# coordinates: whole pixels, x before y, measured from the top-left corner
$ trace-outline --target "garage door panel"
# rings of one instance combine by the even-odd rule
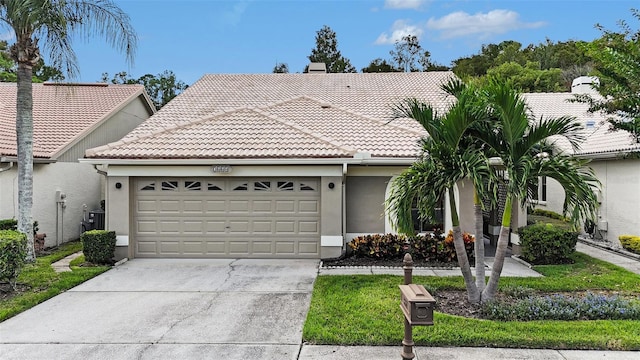
[[[319,222],[317,221],[300,221],[299,224],[299,233],[304,234],[319,234]]]
[[[180,208],[181,201],[177,200],[161,200],[159,204],[159,212],[162,213],[177,213],[181,211],[181,206]]]
[[[318,258],[320,248],[320,193],[317,179],[305,178],[205,179],[137,178],[134,188],[136,192],[132,201],[135,205],[133,237],[135,256],[144,257],[290,257]]]

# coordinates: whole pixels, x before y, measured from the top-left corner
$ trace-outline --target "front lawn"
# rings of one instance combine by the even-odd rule
[[[402,282],[402,277],[385,275],[354,275],[350,276],[319,276],[316,281],[309,313],[304,328],[303,337],[306,342],[317,344],[364,345],[399,345],[403,336],[403,316],[399,306],[399,286]],[[436,312],[434,316],[435,326],[427,327],[414,327],[414,340],[416,345],[437,346],[469,346],[566,349],[595,349],[640,350],[640,321],[623,320],[503,322],[465,318]],[[537,266],[533,269],[543,274],[545,278],[501,278],[501,286],[522,286],[545,292],[590,291],[618,292],[622,295],[640,296],[640,276],[615,266],[576,252],[574,256],[575,264]],[[413,282],[435,289],[465,289],[462,277],[416,277]]]
[[[52,263],[74,253],[82,250],[82,244],[78,241],[64,244],[50,254],[36,259],[35,263],[26,265],[18,279],[18,291],[10,293],[0,293],[0,321],[3,321],[38,304],[106,271],[110,267],[103,266],[81,267],[76,265],[82,264],[82,259],[78,259],[71,264],[72,272],[56,273],[51,266]]]

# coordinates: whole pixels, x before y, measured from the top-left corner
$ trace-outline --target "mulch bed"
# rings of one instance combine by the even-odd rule
[[[382,267],[403,267],[403,258],[395,259],[377,259],[362,257],[350,256],[352,257],[348,257],[335,259],[323,260],[322,265],[323,268],[332,267],[367,267],[371,266]],[[446,269],[459,268],[458,264],[449,262],[448,263],[440,262],[426,261],[422,259],[413,260],[413,267],[424,267]],[[474,266],[474,261],[470,258],[471,266]]]

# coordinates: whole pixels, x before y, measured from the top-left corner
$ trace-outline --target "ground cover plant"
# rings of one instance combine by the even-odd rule
[[[595,349],[640,350],[640,320],[580,320],[576,321],[558,320],[504,321],[481,319],[482,305],[470,308],[465,293],[465,285],[462,277],[415,277],[414,283],[423,284],[434,293],[438,303],[434,316],[435,326],[414,328],[414,340],[417,345],[440,346],[471,346],[566,349]],[[398,345],[403,337],[402,313],[399,307],[399,294],[398,285],[402,283],[402,277],[387,275],[354,275],[350,276],[320,276],[316,280],[310,309],[304,329],[303,337],[305,341],[318,344],[368,345]],[[634,303],[640,294],[640,276],[608,263],[597,260],[580,253],[572,254],[572,264],[534,266],[534,269],[545,276],[538,278],[503,278],[501,283],[498,301],[503,297],[518,298],[542,298],[560,293],[566,298],[570,294],[592,301],[600,296],[604,296]],[[442,295],[459,294],[453,301],[442,301]],[[462,307],[462,314],[454,315]]]
[[[82,244],[76,241],[61,245],[56,249],[47,251],[47,255],[36,258],[35,262],[25,266],[17,279],[16,290],[12,291],[8,286],[0,286],[0,322],[5,320],[40,303],[108,270],[108,266],[89,266],[84,261],[83,255],[71,263],[71,272],[56,273],[50,265],[55,262],[82,249]]]

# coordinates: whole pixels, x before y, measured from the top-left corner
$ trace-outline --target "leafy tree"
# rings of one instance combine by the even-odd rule
[[[109,82],[115,84],[139,84],[144,85],[146,91],[149,96],[158,110],[178,95],[188,87],[183,81],[178,80],[173,72],[168,69],[156,75],[146,74],[137,79],[132,78],[124,71],[117,73],[110,79],[108,73],[102,73],[101,82]]]
[[[357,71],[355,69],[351,64],[350,60],[344,57],[338,49],[337,35],[329,26],[325,25],[320,30],[316,32],[316,47],[311,50],[311,54],[308,56],[309,62],[314,62],[325,63],[327,67],[327,72],[332,73],[352,73]]]
[[[273,69],[272,73],[289,73],[289,71],[288,64],[284,63],[276,63],[276,64]]]
[[[381,58],[377,58],[372,61],[368,66],[362,69],[362,73],[376,73],[397,72],[401,70],[399,70],[385,60]]]
[[[636,142],[640,142],[640,30],[633,30],[625,21],[620,21],[620,33],[604,29],[600,24],[595,26],[604,33],[600,38],[582,47],[594,60],[595,74],[600,78],[601,84],[597,89],[602,97],[594,97],[587,94],[578,96],[577,100],[589,103],[591,112],[602,111],[610,116],[609,121],[613,130],[624,130],[630,132],[634,137]],[[636,9],[631,9],[632,14],[635,19],[640,20],[640,12]]]
[[[5,41],[0,41],[0,82],[17,82],[17,66],[15,62],[11,57],[8,47],[8,43]],[[33,76],[32,78],[33,82],[58,81],[63,81],[65,78],[63,74],[56,68],[45,65],[43,60],[41,58],[33,69]]]
[[[72,77],[78,73],[76,57],[71,44],[73,36],[77,34],[88,39],[97,34],[105,37],[108,43],[126,54],[128,59],[132,61],[136,46],[137,39],[129,18],[119,7],[109,0],[0,0],[0,28],[5,27],[15,33],[16,41],[9,48],[11,58],[17,65],[17,113],[16,120],[18,171],[18,230],[27,235],[27,261],[35,259],[32,216],[33,194],[33,114],[32,79],[34,67],[38,66],[40,59],[40,49],[39,40],[44,39],[43,49],[48,51],[53,67]]]
[[[431,64],[429,51],[425,51],[419,43],[417,36],[413,35],[407,35],[395,42],[394,49],[390,51],[394,66],[402,71],[407,72],[426,71]]]
[[[497,78],[505,81],[510,80],[515,87],[520,91],[525,92],[561,92],[565,90],[565,82],[563,77],[563,73],[561,69],[553,69],[541,70],[538,62],[529,62],[524,66],[514,62],[507,62],[492,68],[487,71],[488,78]]]

